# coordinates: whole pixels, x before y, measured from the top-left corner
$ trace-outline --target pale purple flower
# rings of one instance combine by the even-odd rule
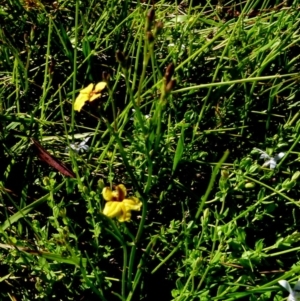
[[[289,292],[288,301],[300,301],[300,280],[297,281],[294,287],[294,289],[293,290],[287,280],[281,280],[277,282]]]
[[[78,144],[79,143],[70,144],[70,149],[69,147],[66,148],[66,152],[67,152],[71,149],[78,153],[87,151],[89,150],[89,146],[86,144],[89,140],[92,137],[87,137],[87,138],[82,141],[82,142]]]
[[[265,152],[257,148],[253,148],[256,150],[261,154],[260,159],[267,159],[267,161],[261,166],[264,167],[269,167],[270,169],[274,169],[276,167],[277,163],[285,154],[286,153],[281,152],[273,157],[270,156]]]

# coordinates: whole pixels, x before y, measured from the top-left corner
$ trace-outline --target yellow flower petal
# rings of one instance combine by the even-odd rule
[[[94,91],[95,92],[97,93],[102,91],[103,90],[104,90],[107,85],[107,83],[105,82],[100,82],[96,84]]]
[[[101,93],[95,94],[97,93],[93,93],[91,97],[89,99],[90,103],[91,102],[100,97],[101,95]]]
[[[132,198],[124,199],[122,203],[124,203],[124,205],[126,209],[126,211],[128,210],[132,210],[139,211],[141,209],[142,203],[139,199],[135,197],[130,197]]]
[[[86,103],[84,102],[88,100],[87,94],[82,94],[80,93],[76,99],[74,103],[74,110],[80,112],[80,111],[84,105]]]
[[[110,218],[118,217],[122,216],[123,213],[122,208],[123,207],[121,202],[107,202],[105,205],[103,212],[103,214]]]
[[[125,222],[130,221],[131,217],[131,212],[130,210],[126,210],[126,207],[123,201],[122,204],[122,215],[117,216],[117,217],[120,223],[121,222]]]
[[[114,201],[121,202],[126,197],[127,193],[126,187],[122,184],[118,184],[120,185],[117,185],[115,190],[112,191],[110,188],[111,187],[107,187],[103,188],[102,192],[103,196],[106,201]]]
[[[118,200],[121,201],[127,196],[127,191],[126,187],[122,184],[120,184],[116,186],[116,190],[118,193]]]
[[[85,88],[81,90],[74,103],[74,110],[80,112],[80,111],[84,105],[86,101],[90,100],[92,90],[93,90],[94,85],[91,83],[90,85]]]
[[[80,94],[88,94],[89,95],[93,90],[94,84],[90,83],[92,84],[90,84],[85,88],[81,90],[80,89]]]
[[[126,210],[126,208],[123,202],[107,202],[105,205],[103,212],[103,214],[110,218],[114,218],[115,217],[121,222],[129,221],[131,218],[131,214],[130,210]]]
[[[107,202],[104,207],[103,214],[111,218],[115,217],[121,222],[129,221],[131,218],[131,210],[139,211],[141,209],[142,203],[139,199],[135,197],[125,198],[127,196],[127,192],[126,187],[122,184],[117,185],[115,190],[111,190],[109,187],[105,187],[102,191],[103,197]]]
[[[105,187],[104,189],[103,187],[102,194],[104,199],[109,202],[109,201],[113,202],[113,201],[117,202],[118,200],[118,196],[116,192],[111,190],[109,187]]]

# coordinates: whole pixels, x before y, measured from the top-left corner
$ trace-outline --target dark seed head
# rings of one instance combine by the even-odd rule
[[[156,34],[158,34],[162,31],[163,27],[163,22],[161,21],[157,21],[155,25],[155,30]]]
[[[170,93],[174,88],[176,84],[176,80],[174,79],[175,80],[170,80],[168,84],[166,86],[165,91],[166,93]]]
[[[103,71],[102,74],[102,80],[106,82],[108,82],[110,78],[110,74],[106,71]]]
[[[152,32],[151,31],[147,31],[146,35],[147,37],[147,39],[149,43],[153,43],[154,41],[154,36]]]
[[[119,50],[116,52],[116,59],[119,63],[123,63],[126,59],[124,53]]]
[[[165,73],[164,77],[165,75],[165,77],[167,85],[170,81],[174,73],[174,70],[175,68],[173,63],[170,63],[166,69]]]
[[[149,23],[152,24],[155,18],[155,10],[153,6],[148,12],[147,14],[147,18]]]
[[[121,64],[122,68],[128,69],[128,61],[123,52],[122,52],[118,50],[116,53],[116,60]]]

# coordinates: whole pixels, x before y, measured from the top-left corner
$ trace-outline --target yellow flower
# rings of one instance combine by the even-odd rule
[[[110,218],[116,217],[121,222],[129,221],[131,218],[131,210],[139,211],[141,209],[142,203],[138,198],[132,197],[126,198],[127,194],[126,187],[122,184],[118,184],[113,191],[108,187],[103,188],[102,192],[103,198],[107,201],[103,210],[103,214]]]
[[[86,101],[90,101],[91,102],[100,97],[101,95],[101,93],[100,92],[105,89],[106,85],[107,85],[106,82],[100,82],[96,84],[95,89],[93,84],[92,83],[85,88],[81,90],[74,103],[74,110],[79,112],[84,105]]]

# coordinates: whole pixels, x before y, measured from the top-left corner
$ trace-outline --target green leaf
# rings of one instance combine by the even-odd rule
[[[180,160],[181,160],[184,148],[184,135],[185,129],[186,128],[182,127],[181,134],[179,138],[175,154],[173,163],[172,172],[173,174]]]

